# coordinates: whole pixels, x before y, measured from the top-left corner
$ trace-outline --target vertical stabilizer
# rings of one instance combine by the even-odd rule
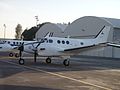
[[[104,43],[107,42],[107,41],[111,27],[112,26],[104,26],[100,31],[95,37],[96,42],[100,43]]]

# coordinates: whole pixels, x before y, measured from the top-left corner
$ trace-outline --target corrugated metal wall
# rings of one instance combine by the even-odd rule
[[[120,44],[120,28],[114,28],[113,37],[113,42],[114,42],[118,44]],[[120,48],[113,47],[113,57],[116,58],[120,58]]]

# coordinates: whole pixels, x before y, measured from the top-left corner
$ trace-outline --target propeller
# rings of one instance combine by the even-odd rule
[[[32,49],[34,52],[34,62],[36,62],[36,59],[38,54],[37,49],[40,44],[44,42],[44,39],[40,39],[42,40],[38,42],[29,43],[25,44],[22,43],[18,48],[20,57],[20,61],[22,58],[22,53],[24,50],[24,46],[27,45],[32,45],[33,49]],[[36,46],[33,44],[38,44]]]
[[[38,55],[38,53],[37,49],[40,44],[44,42],[44,39],[41,39],[40,43],[39,41],[35,48],[34,43],[32,44],[34,53],[34,61],[35,63]]]
[[[23,43],[18,47],[20,58],[21,60],[22,54],[23,50],[24,52],[24,47]]]
[[[47,40],[47,37],[52,37],[53,35],[53,33],[48,32],[45,37],[38,42],[34,42],[25,44],[23,43],[19,46],[14,49],[18,48],[20,57],[20,59],[22,59],[21,56],[22,58],[22,53],[24,50],[24,46],[27,45],[32,45],[33,47],[33,49],[32,49],[34,52],[34,62],[36,62],[37,54],[38,56],[38,51],[37,51],[39,46],[40,46],[41,43],[44,43],[45,40]],[[35,47],[34,44],[37,44]]]

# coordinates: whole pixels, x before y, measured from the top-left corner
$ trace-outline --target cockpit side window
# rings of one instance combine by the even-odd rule
[[[13,45],[15,45],[15,42],[13,42]]]
[[[20,46],[21,44],[23,42],[20,42]]]
[[[53,43],[53,40],[51,39],[49,39],[49,43]]]
[[[22,45],[24,45],[24,42],[22,42]]]
[[[18,45],[18,42],[16,42],[16,45]]]
[[[65,44],[65,41],[63,39],[62,44]]]
[[[10,44],[10,41],[8,41],[8,44]]]
[[[44,42],[48,43],[48,39],[46,38],[45,37]]]

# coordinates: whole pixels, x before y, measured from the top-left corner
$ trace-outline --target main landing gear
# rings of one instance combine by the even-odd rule
[[[24,44],[22,42],[22,45],[17,49],[20,51],[19,54],[20,59],[19,60],[19,64],[22,65],[23,65],[25,61],[24,60],[22,57],[22,53],[24,50]],[[34,49],[33,48],[34,54],[34,62],[36,62],[38,54],[37,49],[40,44],[44,42],[42,39],[37,45],[35,48],[34,43],[32,45]],[[30,45],[31,45],[31,44],[30,43]]]
[[[63,62],[63,63],[65,66],[69,66],[70,62],[69,59],[65,59]]]
[[[65,66],[69,66],[70,64],[70,63],[69,59],[65,59],[63,62],[64,67]],[[24,65],[25,61],[23,58],[20,58],[19,60],[19,64],[22,65]],[[50,60],[52,59],[48,57],[46,60],[46,63],[49,64],[50,64],[52,60]],[[36,60],[35,59],[35,61],[36,61]]]
[[[22,53],[24,49],[24,46],[22,45],[18,48],[20,57],[19,60],[19,64],[22,65],[25,63],[24,59],[22,57]]]
[[[24,51],[24,47],[25,46],[21,45],[18,50],[20,50],[19,55],[20,55],[19,59],[19,63],[20,65],[24,65],[25,61],[22,57],[22,52]],[[65,66],[69,66],[70,63],[68,57],[62,57],[66,60],[63,61],[63,63]],[[36,49],[34,51],[34,61],[35,63],[38,55],[37,50],[37,46]],[[49,56],[46,60],[46,63],[49,63],[47,64],[51,63],[51,58]],[[68,59],[65,59],[66,58]]]
[[[9,56],[12,57],[14,56],[13,53],[9,53]]]
[[[10,58],[11,57],[15,56],[17,59],[19,56],[19,54],[17,53],[9,53]]]
[[[51,58],[48,57],[46,60],[47,65],[48,64],[51,63]]]
[[[20,65],[24,65],[25,61],[21,56],[22,56],[22,52],[20,50],[20,54],[19,63]],[[36,64],[37,55],[36,51],[34,54],[34,61]]]
[[[69,66],[70,64],[70,63],[69,59],[65,59],[63,62],[64,67],[65,66]],[[46,60],[46,63],[49,64],[51,63],[51,58],[48,57]]]

